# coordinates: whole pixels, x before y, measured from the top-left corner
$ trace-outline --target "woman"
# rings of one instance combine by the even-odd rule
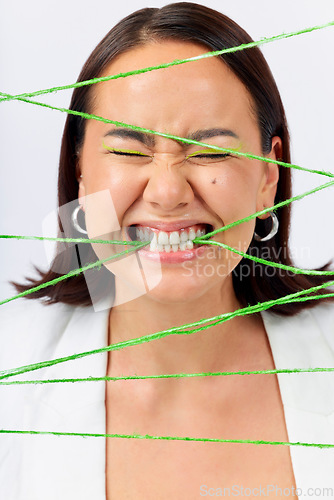
[[[80,237],[86,230],[89,238],[147,242],[138,252],[94,270],[32,293],[27,298],[47,298],[49,308],[34,301],[29,313],[13,323],[13,311],[8,320],[13,340],[5,339],[3,369],[103,347],[233,311],[242,307],[278,298],[325,282],[329,278],[304,276],[260,264],[213,245],[194,244],[193,240],[290,197],[290,169],[276,166],[275,160],[290,161],[288,132],[284,111],[275,82],[259,49],[255,48],[74,89],[71,109],[121,122],[114,124],[68,115],[63,138],[59,175],[60,232],[67,237]],[[211,443],[140,439],[125,439],[126,435],[171,436],[283,442],[333,443],[333,428],[329,426],[334,407],[331,373],[275,375],[175,378],[8,387],[2,428],[106,434],[122,434],[124,438],[31,436],[6,436],[4,465],[6,498],[191,499],[227,491],[258,497],[261,486],[268,497],[306,495],[307,488],[332,487],[333,450],[311,447],[233,443]],[[333,365],[333,306],[328,303],[313,300],[276,305],[268,312],[238,316],[192,335],[172,335],[130,347],[55,365],[40,371],[42,379],[168,374],[306,368]],[[176,3],[160,9],[143,9],[129,16],[112,29],[92,53],[79,76],[79,81],[163,64],[252,41],[240,27],[220,13],[193,3]],[[289,205],[261,216],[255,226],[255,218],[212,236],[211,241],[291,266],[288,249]],[[19,292],[48,281],[93,260],[108,258],[125,249],[123,245],[84,244],[60,247],[51,269],[30,285],[17,285]],[[124,123],[161,133],[156,135],[127,127]],[[254,160],[237,153],[250,153],[269,160]],[[8,474],[20,479],[11,484]],[[188,138],[187,144],[175,138]],[[230,150],[224,153],[213,146]]]

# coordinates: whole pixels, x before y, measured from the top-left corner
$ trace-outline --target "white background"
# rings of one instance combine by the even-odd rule
[[[157,0],[147,3],[142,0],[128,0],[124,3],[104,0],[61,0],[53,1],[29,0],[29,2],[8,2],[2,5],[0,23],[0,91],[16,94],[75,82],[83,64],[94,47],[118,20],[135,10],[145,7],[161,7],[167,2]],[[1,139],[0,158],[1,175],[0,198],[0,234],[42,235],[42,221],[56,206],[56,188],[58,160],[62,130],[66,116],[62,113],[41,108],[27,103],[11,101],[0,103],[0,135]],[[332,148],[334,131],[333,68],[334,27],[266,45],[262,48],[276,79],[286,110],[292,138],[293,162],[304,167],[334,171]],[[334,4],[332,0],[281,0],[277,2],[265,0],[238,0],[228,1],[208,0],[201,3],[228,15],[241,25],[255,40],[328,22],[334,20]],[[293,204],[293,213],[291,245],[297,265],[313,268],[322,265],[334,256],[334,233],[333,229],[334,187]],[[43,242],[10,240],[0,240],[0,301],[14,294],[14,289],[8,285],[8,280],[22,280],[23,276],[33,274],[33,263],[46,269],[47,263]],[[314,174],[294,172],[294,194],[298,194],[330,179]],[[35,98],[60,107],[69,107],[70,91]],[[50,236],[57,236],[55,227]]]

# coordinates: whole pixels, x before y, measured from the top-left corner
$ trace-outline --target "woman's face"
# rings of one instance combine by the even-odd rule
[[[149,286],[148,296],[160,301],[177,302],[189,300],[211,291],[215,293],[224,285],[231,285],[231,273],[242,257],[210,245],[204,245],[198,250],[191,249],[190,239],[201,231],[219,228],[274,204],[278,172],[278,166],[234,155],[225,155],[197,145],[183,144],[179,141],[151,134],[139,134],[123,127],[87,119],[85,137],[79,159],[80,178],[79,197],[85,211],[89,238],[108,234],[111,239],[131,239],[126,229],[134,225],[147,231],[145,239],[157,239],[158,248],[153,241],[140,253],[141,269],[160,276],[154,288]],[[208,58],[202,60],[94,85],[91,113],[112,120],[182,137],[190,138],[221,147],[262,155],[260,133],[250,95],[244,86],[219,58]],[[172,41],[165,41],[136,48],[120,56],[111,63],[102,76],[123,72],[199,55],[209,50],[197,44]],[[253,238],[255,219],[215,235],[213,239],[245,252]],[[111,271],[136,285],[140,272],[139,262],[128,257],[109,267]],[[115,246],[94,245],[94,249],[101,259],[116,252]],[[280,152],[280,138],[274,138],[272,151],[268,156],[275,159]],[[116,251],[125,250],[119,244]]]

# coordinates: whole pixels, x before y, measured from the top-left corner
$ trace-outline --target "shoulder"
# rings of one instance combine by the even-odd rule
[[[2,305],[0,308],[0,318],[2,326],[7,326],[11,328],[19,327],[23,323],[26,327],[34,322],[50,322],[57,317],[60,319],[71,314],[75,307],[60,303],[49,305],[44,301],[36,299],[37,300],[29,300],[21,298]]]
[[[47,305],[40,301],[19,299],[0,306],[0,385],[0,429],[24,429],[35,431],[75,432],[79,430],[102,433],[105,415],[104,408],[105,388],[104,383],[84,384],[55,383],[38,384],[34,383],[15,385],[16,381],[26,381],[74,378],[101,377],[105,376],[107,363],[107,354],[103,353],[99,356],[89,356],[55,364],[35,371],[30,370],[28,365],[60,358],[104,347],[107,337],[106,322],[108,318],[108,310],[95,313],[92,307],[69,306],[62,303]],[[20,491],[25,498],[47,498],[48,494],[40,496],[38,492],[45,490],[39,487],[40,479],[49,485],[51,476],[60,477],[65,485],[68,480],[68,471],[73,474],[72,464],[76,464],[79,478],[83,462],[80,457],[94,456],[94,460],[100,468],[102,461],[96,460],[96,455],[103,456],[91,440],[80,440],[75,444],[72,439],[43,439],[43,436],[27,436],[8,433],[1,436],[0,457],[0,468],[1,498],[12,499],[21,498]],[[6,371],[23,367],[23,373],[7,380]],[[30,479],[36,470],[37,481]],[[14,385],[5,384],[13,381]],[[64,467],[64,460],[69,466]],[[92,476],[88,474],[88,482]]]
[[[283,369],[296,370],[296,373],[279,373],[278,378],[283,404],[295,410],[302,411],[304,416],[314,414],[320,414],[334,417],[334,394],[333,390],[334,380],[334,336],[334,304],[323,302],[310,309],[305,309],[294,316],[284,317],[272,314],[267,311],[262,314],[276,369]],[[323,422],[324,429],[328,429],[327,424]],[[318,369],[310,372],[309,369]]]
[[[51,355],[54,350],[61,339],[65,331],[75,315],[85,314],[82,307],[76,307],[60,303],[48,305],[39,300],[18,299],[0,307],[0,369],[5,369],[22,364],[39,360],[43,355]]]
[[[293,316],[285,317],[270,313],[270,310],[262,312],[262,316],[269,338],[278,342],[288,341],[292,349],[294,342],[298,343],[299,348],[312,349],[320,353],[320,351],[325,352],[334,360],[334,302],[323,302],[310,309],[305,309]]]
[[[328,343],[334,354],[334,302],[332,303],[323,303],[319,305],[314,308],[309,310],[310,315],[317,326]]]

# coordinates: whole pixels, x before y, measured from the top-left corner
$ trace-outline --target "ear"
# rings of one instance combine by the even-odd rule
[[[257,211],[263,210],[263,209],[274,205],[274,202],[277,189],[277,185],[279,178],[279,166],[274,163],[270,163],[264,162],[264,174],[262,183],[260,187],[259,194],[257,202]],[[275,160],[279,160],[282,156],[282,141],[280,137],[276,136],[272,138],[272,147],[270,153],[265,157]],[[270,216],[269,214],[265,214],[265,215],[258,217],[264,219]]]

